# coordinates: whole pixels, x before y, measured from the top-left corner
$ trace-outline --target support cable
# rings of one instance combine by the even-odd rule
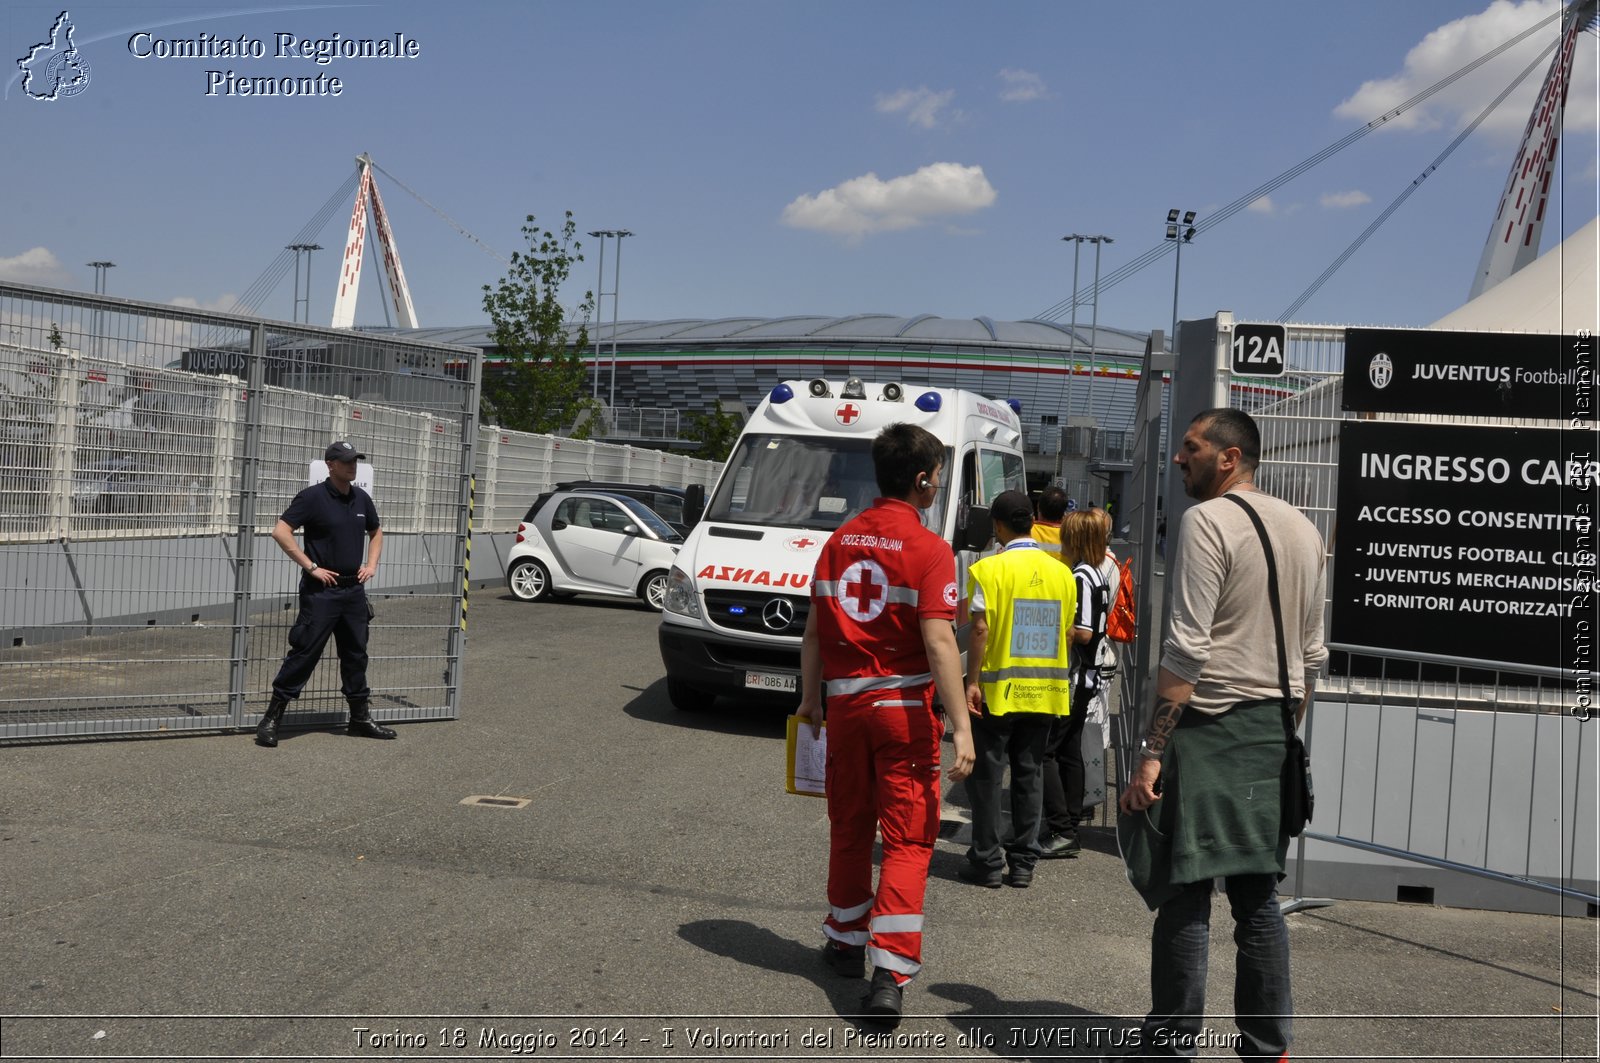
[[[1194,225],[1196,235],[1209,231],[1259,199],[1307,172],[1325,160],[1438,93],[1563,16],[1564,8],[1559,10],[1432,85],[1281,174],[1262,184]],[[1104,276],[1097,285],[1101,292],[1127,279],[1172,251],[1176,243],[1163,239],[1148,250]],[[1096,293],[1094,285],[1054,304],[1036,316],[1037,320],[1056,321],[1071,308]]]
[[[1559,41],[1550,45],[1503,90],[1374,220],[1276,320],[1283,323],[1289,321],[1316,293],[1360,248],[1387,220],[1487,118],[1506,98],[1543,64],[1545,60],[1559,45]]]
[[[270,295],[292,267],[295,253],[285,247],[237,299],[230,312],[254,314]],[[342,204],[348,201],[359,178],[358,173],[347,178],[289,243],[312,243]]]
[[[510,260],[489,246],[446,214],[381,166],[374,162],[372,167],[433,212],[462,235],[478,246],[483,251],[503,264],[510,265]]]

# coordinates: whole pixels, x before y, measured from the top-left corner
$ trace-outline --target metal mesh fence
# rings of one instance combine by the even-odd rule
[[[513,533],[536,495],[563,480],[612,480],[680,487],[713,484],[719,465],[682,455],[476,426],[478,351],[13,285],[0,285],[0,684],[0,739],[244,727],[264,706],[297,610],[300,573],[269,537],[296,493],[326,476],[320,458],[329,440],[351,439],[367,457],[358,480],[375,498],[384,532],[382,562],[367,591],[376,612],[368,652],[374,716],[387,720],[455,717],[460,687],[469,483],[476,485],[475,528],[482,533]],[[344,704],[332,646],[291,712],[290,723],[342,720]]]
[[[459,575],[467,535],[465,498],[476,439],[477,352],[23,286],[0,285],[0,679],[0,739],[243,726],[262,709],[294,615],[300,574],[268,537],[295,493],[326,475],[319,458],[330,439],[352,438],[365,454],[385,537],[382,564],[367,590],[377,609],[369,670],[375,716],[392,720],[455,716],[461,663]],[[295,707],[302,720],[345,711],[335,663],[320,667]]]
[[[1318,680],[1317,700],[1326,704],[1306,722],[1319,750],[1317,829],[1309,837],[1529,887],[1554,882],[1587,883],[1588,892],[1568,890],[1566,895],[1593,900],[1596,852],[1594,734],[1563,715],[1573,707],[1574,683],[1593,681],[1558,668],[1510,668],[1489,664],[1483,655],[1494,643],[1488,630],[1481,645],[1463,647],[1458,658],[1364,654],[1355,647],[1335,647],[1329,675]],[[1335,522],[1342,397],[1345,345],[1344,327],[1290,325],[1288,329],[1287,376],[1275,383],[1294,392],[1286,398],[1235,386],[1233,404],[1250,412],[1261,426],[1264,447],[1256,481],[1264,491],[1295,504],[1314,522],[1328,547],[1329,592],[1339,557]],[[1378,421],[1555,427],[1558,423],[1526,418],[1455,417],[1379,413],[1358,416]]]

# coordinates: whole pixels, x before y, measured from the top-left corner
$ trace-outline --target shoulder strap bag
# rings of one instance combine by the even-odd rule
[[[1268,591],[1275,629],[1282,712],[1286,738],[1286,756],[1282,774],[1282,802],[1281,829],[1291,837],[1298,837],[1314,815],[1314,792],[1309,754],[1295,730],[1292,693],[1290,688],[1279,585],[1274,553],[1260,515],[1238,495],[1230,493],[1224,496],[1244,510],[1254,526],[1265,554],[1268,576]]]

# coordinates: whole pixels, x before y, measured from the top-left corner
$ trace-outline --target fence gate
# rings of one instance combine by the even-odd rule
[[[1452,654],[1375,651],[1363,645],[1331,644],[1330,674],[1321,678],[1304,729],[1312,753],[1318,800],[1315,820],[1295,852],[1294,896],[1314,892],[1351,899],[1410,900],[1473,907],[1594,914],[1600,866],[1596,840],[1600,832],[1600,730],[1587,717],[1595,676],[1592,659],[1581,668],[1516,665],[1495,656],[1494,624],[1484,623],[1482,638]],[[1230,348],[1238,325],[1228,313],[1182,324],[1172,399],[1172,423],[1175,435],[1199,409],[1228,405],[1251,412],[1263,432],[1260,489],[1294,504],[1314,523],[1328,546],[1330,595],[1340,565],[1361,565],[1363,578],[1383,579],[1352,548],[1340,553],[1335,519],[1338,491],[1362,491],[1361,483],[1337,483],[1341,422],[1356,416],[1364,423],[1460,424],[1495,429],[1563,428],[1592,437],[1594,426],[1510,418],[1344,412],[1342,391],[1347,330],[1341,326],[1286,325],[1285,375],[1261,378],[1231,375]],[[1171,558],[1182,512],[1189,504],[1171,477],[1166,498]],[[1572,624],[1586,644],[1599,619],[1595,595],[1584,595],[1584,612]],[[1141,639],[1156,657],[1162,617],[1141,612]],[[1586,579],[1595,579],[1591,552]]]
[[[373,715],[387,722],[457,717],[463,662],[462,597],[481,367],[478,351],[12,284],[0,284],[0,710],[0,740],[251,727],[263,711],[297,606],[299,571],[269,538],[278,517],[298,490],[323,477],[319,459],[330,440],[349,439],[365,453],[385,540],[380,566],[368,589],[376,614],[370,642]],[[345,716],[333,645],[289,716],[291,725],[333,723]]]

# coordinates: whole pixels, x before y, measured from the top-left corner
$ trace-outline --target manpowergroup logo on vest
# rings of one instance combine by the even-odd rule
[[[52,25],[47,39],[31,47],[17,62],[22,74],[21,89],[28,98],[44,102],[50,102],[78,95],[89,86],[91,74],[89,65],[73,43],[75,27],[67,10],[63,10]]]

